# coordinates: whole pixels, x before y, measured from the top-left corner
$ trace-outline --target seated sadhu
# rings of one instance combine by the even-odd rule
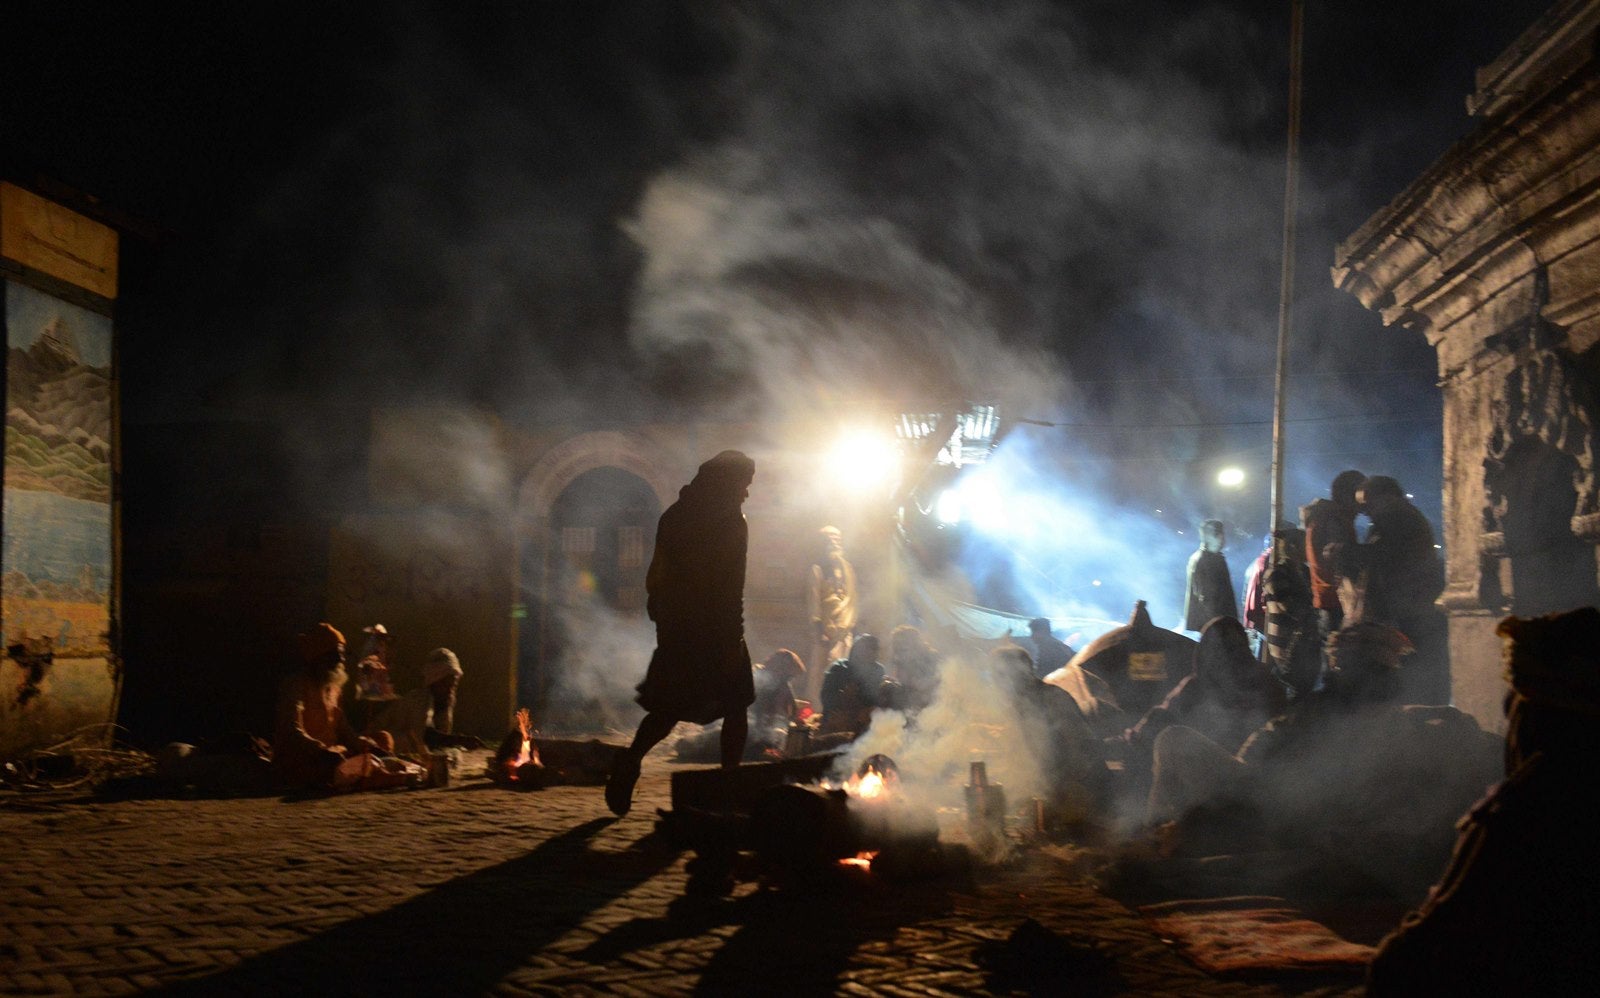
[[[389,703],[375,715],[366,732],[369,737],[378,738],[386,731],[392,734],[395,752],[410,755],[425,755],[431,750],[450,747],[482,748],[482,740],[470,735],[457,735],[452,732],[457,687],[464,672],[457,656],[449,648],[435,648],[428,656],[423,665],[423,686]]]
[[[340,706],[340,697],[348,676],[345,667],[346,645],[342,634],[325,621],[298,636],[302,664],[281,686],[274,731],[273,762],[281,777],[292,787],[347,790],[400,786],[415,781],[422,771],[393,759],[379,757],[384,748],[380,740],[359,735],[350,724]]]

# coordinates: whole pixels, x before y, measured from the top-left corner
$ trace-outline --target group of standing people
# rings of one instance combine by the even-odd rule
[[[1434,604],[1443,589],[1444,575],[1431,526],[1394,478],[1351,470],[1340,472],[1331,483],[1330,495],[1300,508],[1302,527],[1280,526],[1250,579],[1241,618],[1225,556],[1225,527],[1214,519],[1202,524],[1200,549],[1190,558],[1186,582],[1185,629],[1197,632],[1216,616],[1236,617],[1262,636],[1262,660],[1270,664],[1291,695],[1308,693],[1322,681],[1327,640],[1346,623],[1379,623],[1396,628],[1410,644],[1403,697],[1410,703],[1447,704],[1450,694],[1445,616]],[[1356,520],[1362,514],[1370,521],[1364,538],[1358,538]]]

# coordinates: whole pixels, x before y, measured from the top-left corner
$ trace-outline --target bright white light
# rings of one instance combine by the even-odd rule
[[[1094,579],[1092,582],[1092,586],[1097,587],[1102,587],[1102,580],[1098,579]]]
[[[1220,486],[1231,488],[1236,488],[1243,484],[1245,477],[1244,471],[1236,467],[1227,467],[1218,472],[1216,481]]]
[[[885,433],[868,430],[855,430],[842,435],[828,454],[827,463],[833,478],[840,484],[857,489],[879,489],[891,483],[898,469],[898,453],[894,439]]]
[[[998,489],[991,481],[980,477],[966,477],[939,494],[935,502],[934,512],[939,521],[948,525],[964,522],[974,529],[991,533],[1001,532],[1007,525],[1006,509]]]
[[[957,486],[964,516],[974,527],[982,531],[993,532],[1000,530],[1006,525],[1005,507],[998,490],[992,483],[981,478],[967,478]]]

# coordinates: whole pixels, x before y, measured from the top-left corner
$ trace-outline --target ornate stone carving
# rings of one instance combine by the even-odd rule
[[[1570,523],[1575,535],[1589,539],[1600,538],[1600,489],[1596,475],[1596,409],[1593,388],[1584,372],[1552,348],[1537,347],[1530,349],[1498,384],[1489,405],[1492,423],[1483,464],[1484,500],[1481,549],[1495,554],[1505,551],[1504,528],[1510,490],[1508,476],[1516,473],[1506,462],[1517,442],[1534,438],[1575,460],[1574,484],[1576,500]]]

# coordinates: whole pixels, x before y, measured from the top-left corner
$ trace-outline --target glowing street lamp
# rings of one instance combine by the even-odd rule
[[[1237,467],[1227,467],[1218,472],[1216,480],[1218,485],[1227,488],[1239,488],[1244,482],[1246,477],[1244,471]]]
[[[827,455],[827,465],[834,478],[843,484],[856,488],[870,490],[886,490],[899,473],[899,449],[896,441],[890,434],[864,429],[846,431],[836,442]]]

